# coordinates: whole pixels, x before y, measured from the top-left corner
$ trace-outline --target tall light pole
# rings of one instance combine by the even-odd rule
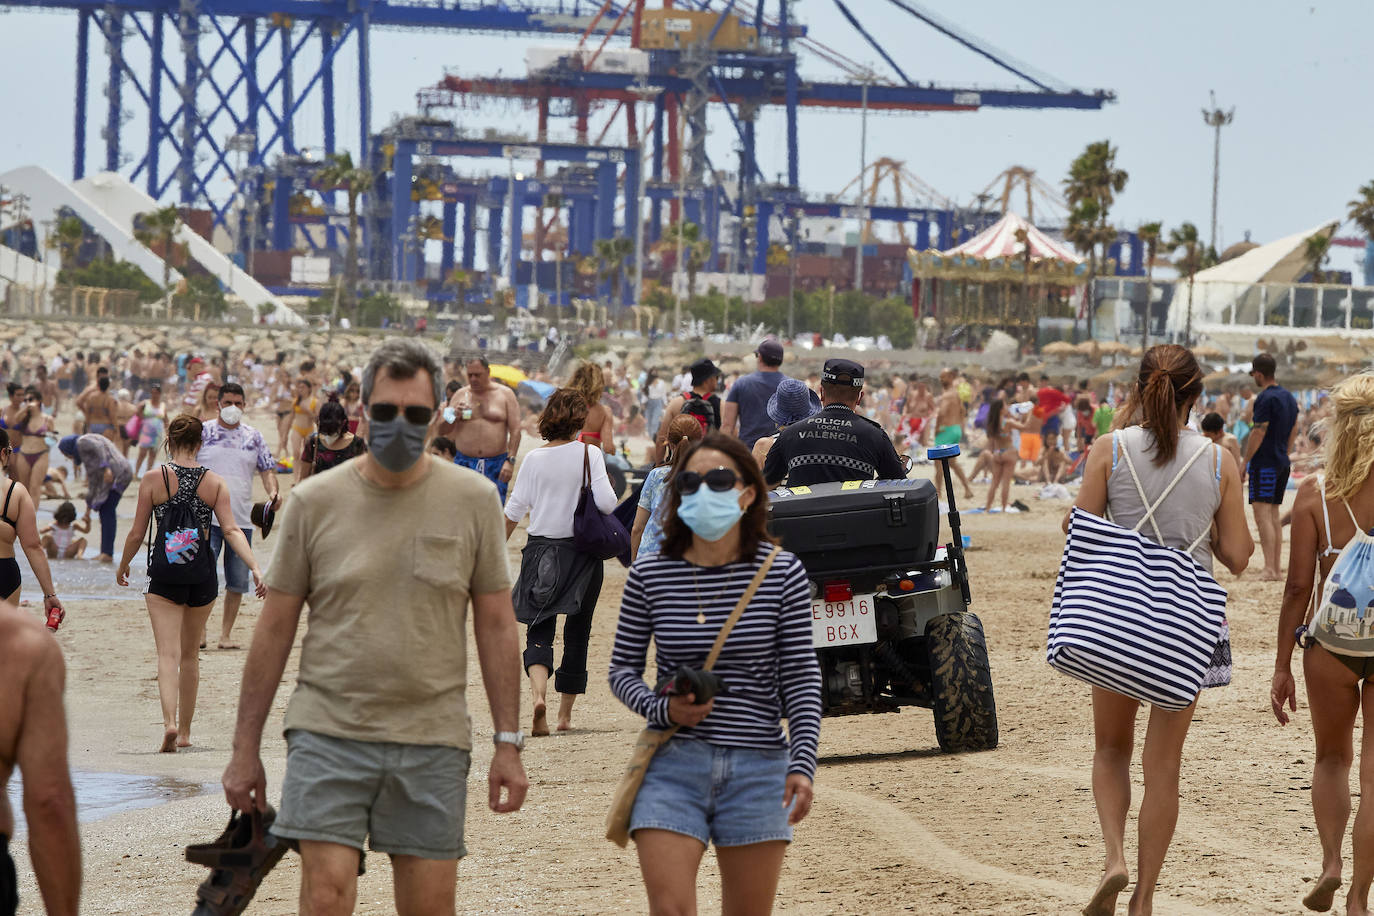
[[[648,141],[652,129],[644,129],[640,135],[637,153],[639,161],[639,178],[634,207],[630,206],[628,200],[630,192],[626,189],[627,202],[626,209],[627,218],[633,213],[635,229],[635,240],[634,287],[633,300],[636,307],[642,304],[644,248],[643,218],[641,209],[646,190],[648,165],[646,160]],[[660,87],[652,87],[640,82],[630,88],[639,100],[635,103],[638,110],[639,103],[655,100],[662,91]],[[640,119],[636,117],[636,123],[643,123]]]
[[[1221,129],[1232,123],[1235,109],[1223,110],[1217,106],[1214,92],[1209,92],[1211,109],[1204,109],[1202,113],[1206,124],[1214,129],[1214,145],[1213,180],[1210,237],[1210,246],[1215,252],[1217,244],[1217,217],[1219,190],[1219,153]]]
[[[858,232],[855,259],[855,290],[862,293],[863,289],[863,263],[864,229],[865,224],[863,216],[864,198],[864,187],[867,165],[866,149],[867,141],[868,88],[872,78],[870,73],[866,73],[863,79],[861,94],[862,103],[860,152],[861,156],[861,169],[858,182],[856,208],[859,228]]]

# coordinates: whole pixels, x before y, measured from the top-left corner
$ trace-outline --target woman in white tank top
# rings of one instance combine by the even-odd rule
[[[1327,576],[1344,548],[1359,531],[1374,528],[1374,374],[1366,373],[1345,380],[1330,393],[1333,417],[1324,443],[1326,474],[1309,476],[1301,483],[1293,508],[1289,565],[1278,629],[1277,654],[1271,694],[1273,712],[1280,724],[1288,724],[1289,712],[1296,711],[1296,689],[1291,667],[1297,627],[1309,618],[1314,593],[1319,598]],[[1328,910],[1342,882],[1342,846],[1351,808],[1349,774],[1354,757],[1353,732],[1357,713],[1374,708],[1374,657],[1337,654],[1316,643],[1301,655],[1316,746],[1311,798],[1322,851],[1321,874],[1303,901],[1310,910]],[[1346,900],[1351,912],[1366,912],[1374,867],[1374,812],[1365,809],[1366,789],[1354,824],[1355,848],[1352,880]],[[1359,777],[1363,787],[1374,783],[1374,755],[1362,752]],[[1364,735],[1374,737],[1366,717]]]
[[[1189,553],[1209,571],[1215,558],[1237,575],[1245,568],[1254,547],[1245,519],[1238,471],[1233,461],[1224,460],[1219,448],[1185,426],[1193,406],[1203,391],[1202,374],[1191,351],[1176,345],[1160,345],[1147,350],[1125,406],[1116,413],[1113,432],[1096,440],[1089,453],[1076,506],[1129,528],[1149,514],[1141,534]],[[1083,911],[1086,916],[1111,916],[1118,895],[1130,882],[1124,851],[1125,826],[1130,804],[1130,771],[1139,701],[1102,688],[1091,688],[1095,741],[1092,788],[1105,845],[1105,870],[1097,890]],[[1177,822],[1181,755],[1195,704],[1177,712],[1152,707],[1143,754],[1146,791],[1140,808],[1136,885],[1127,911],[1135,916],[1152,912],[1153,893]]]

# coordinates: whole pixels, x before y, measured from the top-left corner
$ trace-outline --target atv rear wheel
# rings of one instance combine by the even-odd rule
[[[970,612],[943,615],[932,619],[925,630],[929,660],[935,729],[940,748],[947,753],[990,750],[998,745],[998,726],[984,632],[980,620]]]

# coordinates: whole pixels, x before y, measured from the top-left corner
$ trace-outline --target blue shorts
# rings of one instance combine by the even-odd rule
[[[1281,504],[1283,501],[1291,468],[1272,465],[1260,465],[1252,461],[1249,466],[1249,500],[1251,504],[1258,503]]]
[[[640,829],[659,829],[694,837],[707,846],[712,841],[719,847],[740,846],[779,840],[790,842],[794,833],[788,822],[790,810],[782,805],[791,756],[786,748],[761,749],[718,746],[694,738],[674,737],[656,752],[646,772],[631,814],[630,833]]]
[[[252,590],[252,582],[250,569],[232,548],[223,549],[224,558],[224,591],[247,595]],[[211,525],[210,544],[217,562],[224,546],[224,540],[221,528],[217,525]],[[251,544],[252,536],[252,529],[240,529]]]
[[[505,453],[487,458],[472,458],[458,452],[454,460],[455,465],[473,470],[485,476],[496,485],[503,505],[506,501],[507,491],[507,483],[499,481],[499,476],[509,456]]]

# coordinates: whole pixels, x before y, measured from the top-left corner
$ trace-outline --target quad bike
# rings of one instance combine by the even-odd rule
[[[824,716],[899,711],[904,705],[932,708],[938,746],[948,753],[993,749],[998,743],[997,719],[984,633],[980,620],[968,610],[971,597],[951,474],[946,461],[943,472],[951,540],[939,548],[939,503],[935,485],[927,480],[881,480],[838,482],[774,490],[770,506],[772,531],[805,565],[812,590],[813,640],[821,666]],[[932,462],[958,456],[958,445],[928,449]]]

